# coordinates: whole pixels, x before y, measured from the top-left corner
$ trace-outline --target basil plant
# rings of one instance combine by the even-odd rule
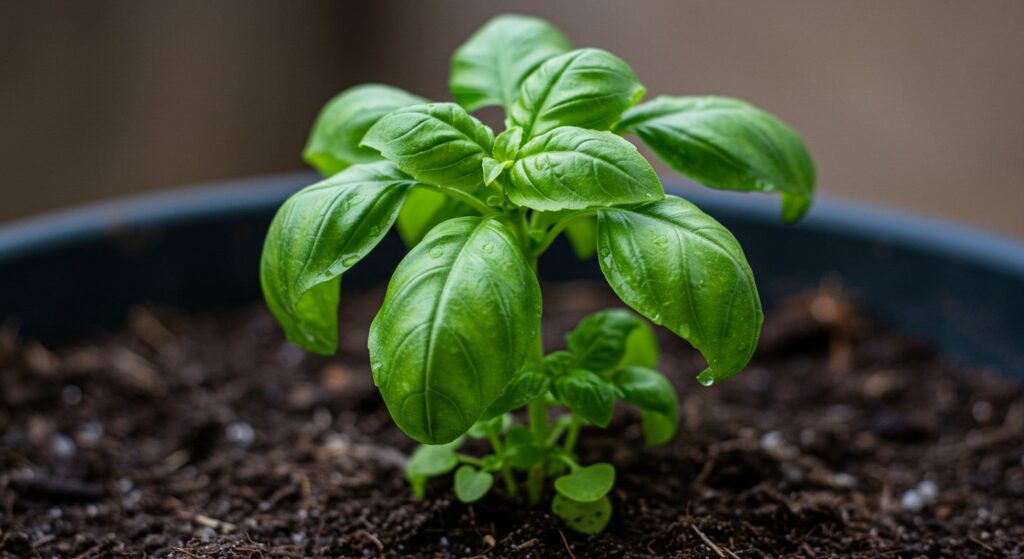
[[[655,369],[660,354],[650,322],[662,326],[691,343],[708,362],[697,378],[705,386],[737,374],[751,359],[764,319],[754,279],[739,243],[727,229],[684,198],[666,194],[652,166],[627,138],[635,136],[669,167],[711,188],[779,193],[784,221],[797,221],[811,205],[815,172],[803,143],[785,123],[743,101],[720,97],[659,96],[640,104],[646,90],[627,63],[609,52],[593,48],[575,49],[553,25],[532,17],[505,14],[489,21],[454,52],[449,80],[453,102],[434,102],[387,85],[356,86],[331,99],[317,118],[303,157],[327,178],[296,193],[283,204],[270,226],[262,256],[261,279],[266,301],[291,341],[320,354],[336,352],[340,280],[395,227],[410,249],[395,271],[368,335],[372,376],[398,428],[422,444],[409,461],[406,474],[416,494],[423,495],[429,478],[453,472],[456,497],[472,503],[492,491],[536,505],[550,495],[552,510],[580,532],[599,533],[610,519],[615,470],[610,463],[580,464],[574,451],[582,426],[608,427],[618,401],[640,409],[647,444],[665,444],[675,435],[678,422],[677,397],[670,382]],[[538,258],[564,233],[580,258],[597,257],[607,283],[633,312],[617,308],[590,315],[566,336],[566,349],[545,354],[540,337],[542,298],[537,276]],[[470,113],[491,105],[505,109],[505,129],[497,133]],[[480,457],[458,451],[466,437],[485,439],[493,453]],[[525,425],[513,419],[524,408]]]

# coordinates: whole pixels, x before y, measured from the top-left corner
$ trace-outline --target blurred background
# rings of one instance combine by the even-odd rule
[[[601,46],[631,63],[652,96],[661,93],[730,95],[748,100],[782,117],[804,136],[818,164],[819,191],[828,196],[894,206],[1024,238],[1024,3],[1019,0],[854,2],[799,0],[772,2],[649,0],[642,2],[578,0],[504,2],[459,0],[346,2],[245,0],[103,1],[3,1],[0,14],[0,222],[74,204],[197,181],[297,169],[308,129],[321,105],[344,87],[367,81],[387,82],[437,100],[449,99],[446,87],[449,57],[454,48],[492,14],[510,10],[547,17],[578,46]]]

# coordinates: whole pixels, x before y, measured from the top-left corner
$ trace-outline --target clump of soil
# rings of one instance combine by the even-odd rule
[[[1024,393],[1020,386],[984,371],[956,368],[924,345],[865,318],[847,298],[828,292],[810,294],[770,310],[759,352],[747,372],[708,389],[693,381],[703,362],[684,342],[665,334],[661,366],[680,390],[683,427],[676,441],[662,448],[644,447],[636,413],[623,409],[609,430],[586,429],[581,446],[584,461],[612,461],[619,471],[612,522],[605,533],[591,538],[573,533],[545,510],[527,510],[492,496],[470,507],[453,499],[448,480],[434,482],[429,499],[416,501],[403,480],[402,467],[413,446],[392,424],[371,382],[365,346],[368,325],[383,293],[344,294],[341,352],[334,358],[315,357],[287,343],[263,307],[203,312],[138,309],[119,333],[58,349],[16,342],[10,330],[0,337],[0,550],[3,557],[550,557],[998,557],[1024,554]],[[604,286],[579,284],[548,287],[546,305],[547,346],[560,347],[562,334],[587,312],[618,303]]]

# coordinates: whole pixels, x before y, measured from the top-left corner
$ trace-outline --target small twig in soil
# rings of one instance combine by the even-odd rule
[[[566,550],[569,555],[572,559],[577,559],[575,555],[572,551],[568,542],[562,530],[560,528],[558,531],[560,535]]]
[[[722,548],[713,542],[695,525],[691,524],[690,527],[708,547],[712,549],[720,558],[725,559],[727,552],[730,557],[736,559],[740,558],[727,548]]]
[[[708,449],[708,454],[703,466],[694,483],[697,487],[703,485],[707,480],[711,473],[720,452],[718,443],[713,443]]]
[[[359,536],[365,538],[371,542],[378,550],[382,555],[385,549],[383,543],[376,537],[371,533],[366,530],[360,529],[353,533],[353,536]]]
[[[993,548],[982,541],[978,539],[973,536],[968,536],[968,540],[982,547],[988,551],[993,552],[994,550]]]
[[[172,550],[174,552],[183,554],[188,556],[194,559],[201,559],[200,557],[190,552],[183,548],[177,547],[173,547]]]
[[[198,513],[191,513],[183,510],[180,515],[190,520],[199,525],[213,529],[222,533],[226,533],[234,531],[237,528],[235,524],[229,522],[223,521]]]

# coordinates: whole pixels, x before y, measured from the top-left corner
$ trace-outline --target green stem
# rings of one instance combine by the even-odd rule
[[[484,464],[483,460],[473,456],[464,454],[458,454],[457,458],[459,462],[482,468]]]
[[[538,245],[536,249],[532,252],[533,258],[537,258],[546,251],[562,231],[573,221],[579,218],[596,213],[596,210],[579,210],[568,214],[555,223],[555,224],[549,231],[545,237]]]
[[[452,188],[418,184],[413,188],[421,188],[440,193],[463,202],[471,206],[478,211],[484,216],[493,216],[500,215],[500,212],[486,204],[477,198],[471,195]]]
[[[518,490],[512,473],[511,468],[504,458],[505,450],[499,436],[495,433],[488,433],[487,437],[495,453],[502,458],[502,464],[501,471],[507,490],[509,497],[516,498]]]
[[[573,453],[583,422],[577,415],[573,414],[563,448],[568,453]]]

